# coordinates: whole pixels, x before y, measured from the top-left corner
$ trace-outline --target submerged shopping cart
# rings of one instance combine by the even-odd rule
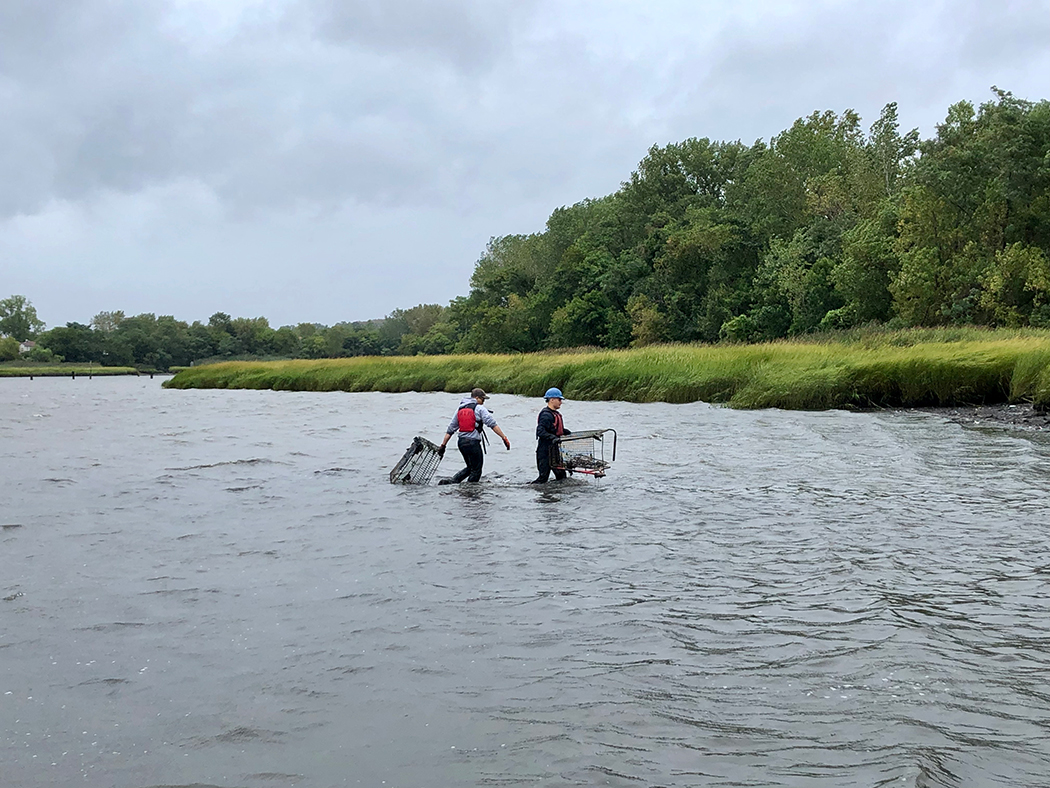
[[[563,470],[571,474],[580,473],[592,475],[598,478],[604,477],[616,455],[616,432],[612,429],[580,431],[559,437],[552,446],[551,467],[557,470]],[[604,439],[606,433],[612,433],[611,455],[607,460],[605,454],[606,443]]]
[[[428,440],[417,436],[390,473],[390,482],[394,484],[416,484],[425,485],[429,483],[434,475],[441,460],[442,453],[437,446]]]

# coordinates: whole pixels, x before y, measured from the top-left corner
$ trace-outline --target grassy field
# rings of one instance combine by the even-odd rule
[[[668,345],[616,351],[588,350],[528,354],[395,357],[222,363],[183,370],[163,385],[174,388],[235,388],[310,391],[466,391],[476,385],[492,392],[539,396],[550,386],[559,386],[569,399],[724,403],[741,408],[813,409],[976,404],[1028,401],[1050,407],[1050,330],[925,329],[897,331],[859,331],[757,345]]]
[[[98,365],[54,363],[31,364],[16,362],[8,362],[0,365],[0,377],[72,377],[74,373],[78,376],[98,376],[135,375],[140,374],[134,367],[103,367]]]

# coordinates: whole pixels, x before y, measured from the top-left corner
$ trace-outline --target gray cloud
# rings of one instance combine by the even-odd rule
[[[512,0],[440,0],[428,3],[408,2],[404,0],[313,0],[302,5],[308,18],[312,20],[315,34],[320,40],[389,55],[401,60],[408,52],[413,59],[439,65],[446,64],[468,73],[477,73],[491,68],[513,41],[513,29],[535,6],[536,2],[516,2]]]
[[[666,0],[646,6],[610,0],[444,0],[232,0],[219,4],[198,0],[10,0],[0,5],[0,254],[8,289],[28,295],[49,323],[88,317],[83,309],[148,310],[205,318],[211,309],[268,315],[276,321],[362,319],[420,301],[444,301],[466,290],[470,268],[490,235],[538,230],[553,207],[613,191],[651,145],[696,136],[730,139],[768,138],[812,110],[856,108],[869,124],[887,101],[900,101],[902,121],[929,133],[953,100],[986,100],[991,84],[1039,99],[1050,74],[1050,21],[1043,2],[846,2],[729,4]],[[352,283],[343,294],[321,284],[334,278]]]

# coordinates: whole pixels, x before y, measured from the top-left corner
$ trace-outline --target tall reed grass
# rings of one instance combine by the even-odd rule
[[[667,345],[616,351],[548,352],[534,354],[378,357],[308,361],[222,363],[183,370],[163,385],[174,388],[236,388],[311,391],[466,391],[476,385],[491,391],[539,397],[548,387],[558,386],[572,399],[724,403],[741,408],[811,409],[973,404],[1028,401],[1050,407],[1050,332],[961,329],[856,332],[756,345]]]

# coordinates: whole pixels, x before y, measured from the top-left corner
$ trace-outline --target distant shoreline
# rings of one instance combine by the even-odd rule
[[[114,376],[152,374],[148,372],[142,372],[132,367],[108,367],[80,365],[44,365],[38,366],[19,367],[13,366],[0,366],[0,378],[43,377],[73,377]]]

